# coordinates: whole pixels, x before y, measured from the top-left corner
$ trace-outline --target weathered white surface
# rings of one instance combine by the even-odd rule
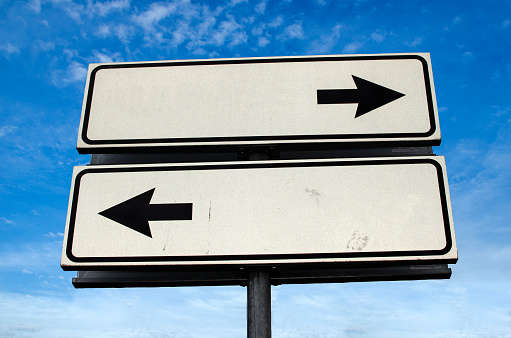
[[[84,152],[93,148],[124,147],[289,143],[292,136],[294,143],[403,141],[440,142],[440,134],[429,54],[384,54],[378,55],[305,57],[202,60],[176,61],[128,64],[90,64],[77,148]],[[317,104],[317,89],[356,89],[352,74],[406,95],[355,119],[356,104]]]
[[[92,166],[75,168],[63,250],[62,263],[65,268],[126,265],[173,265],[267,263],[390,261],[410,260],[457,259],[457,254],[443,157],[413,157],[409,158],[383,158],[360,160],[278,161],[250,162],[257,168],[246,168],[225,164],[126,166]],[[100,215],[98,213],[155,187],[156,189],[150,204],[193,203],[193,220],[173,221],[150,221],[151,238]],[[331,254],[322,258],[317,254]],[[176,259],[178,255],[187,259]]]

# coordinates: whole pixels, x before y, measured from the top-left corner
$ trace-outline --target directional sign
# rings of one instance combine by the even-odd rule
[[[77,147],[81,153],[108,152],[137,148],[204,146],[220,147],[273,144],[289,145],[387,142],[397,144],[438,145],[441,141],[429,54],[383,54],[379,55],[352,55],[196,60],[128,63],[92,64],[89,67]]]
[[[291,161],[273,161],[187,164],[121,165],[75,167],[62,256],[62,268],[71,270],[145,266],[203,266],[220,265],[329,263],[354,265],[371,262],[456,262],[457,255],[444,160],[441,156],[421,157]]]

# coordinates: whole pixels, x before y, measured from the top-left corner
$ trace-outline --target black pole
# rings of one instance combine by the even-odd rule
[[[271,338],[271,295],[270,272],[261,270],[256,270],[248,272],[247,299],[247,338]]]
[[[247,299],[247,338],[271,338],[271,293],[270,272],[265,269],[258,269],[248,270]],[[262,151],[250,151],[248,161],[269,160],[269,153]]]

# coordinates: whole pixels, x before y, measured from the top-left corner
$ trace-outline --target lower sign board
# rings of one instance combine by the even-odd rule
[[[391,262],[456,262],[457,254],[444,159],[436,156],[424,157],[241,162],[182,164],[122,165],[75,167],[73,177],[61,265],[66,270],[123,269],[139,267],[200,266],[268,264],[338,264],[349,266],[360,264]]]

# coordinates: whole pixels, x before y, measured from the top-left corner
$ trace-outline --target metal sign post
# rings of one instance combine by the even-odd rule
[[[271,295],[270,272],[263,269],[257,269],[248,272],[247,296],[247,338],[267,338],[271,337]]]

